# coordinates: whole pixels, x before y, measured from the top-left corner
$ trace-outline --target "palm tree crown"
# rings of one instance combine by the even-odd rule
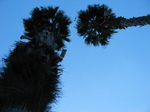
[[[86,11],[81,10],[78,14],[79,14],[77,24],[77,29],[80,36],[84,36],[85,40],[86,43],[88,44],[99,45],[99,44],[104,45],[108,44],[108,40],[106,39],[110,38],[113,33],[115,33],[114,29],[109,28],[109,25],[116,17],[114,13],[113,14],[111,9],[109,9],[106,5],[98,6],[100,5],[95,5],[91,6],[89,5]]]
[[[59,7],[54,7],[56,8],[50,7],[46,7],[48,8],[42,7],[40,8],[36,7],[31,13],[31,18],[25,19],[24,20],[25,33],[25,37],[26,36],[33,38],[39,38],[39,34],[43,32],[43,31],[47,31],[47,33],[50,33],[51,37],[53,37],[55,42],[58,46],[57,45],[57,50],[58,50],[63,47],[64,47],[64,41],[70,42],[70,39],[66,37],[68,37],[70,32],[68,28],[71,22],[70,18],[64,14],[65,13],[61,10],[58,10]]]

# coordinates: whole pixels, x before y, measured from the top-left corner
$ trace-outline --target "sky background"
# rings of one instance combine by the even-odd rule
[[[61,75],[62,98],[58,99],[57,104],[54,104],[54,108],[52,110],[55,112],[150,112],[150,46],[150,27],[149,25],[142,27],[131,27],[125,30],[116,30],[120,32],[113,35],[109,45],[105,47],[95,47],[86,45],[82,37],[79,37],[75,28],[76,23],[74,20],[79,10],[86,10],[87,5],[100,4],[105,4],[112,9],[116,16],[122,16],[128,18],[142,16],[150,14],[150,1],[148,0],[82,0],[16,0],[0,0],[0,58],[4,57],[8,54],[10,49],[13,49],[13,43],[19,40],[20,36],[24,34],[24,29],[22,19],[30,17],[30,12],[33,8],[41,6],[59,6],[61,10],[64,10],[66,14],[71,18],[73,23],[70,26],[71,33],[70,38],[72,41],[69,43],[67,43],[67,47],[68,51],[62,63],[64,70],[62,77]],[[1,65],[3,65],[1,60]]]

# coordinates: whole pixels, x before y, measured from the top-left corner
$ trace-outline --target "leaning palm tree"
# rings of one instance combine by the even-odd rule
[[[103,45],[107,45],[109,43],[109,39],[110,39],[113,33],[118,33],[114,30],[119,29],[125,29],[132,26],[140,26],[149,25],[150,23],[150,15],[138,17],[132,17],[134,18],[127,19],[123,17],[116,17],[114,13],[113,14],[112,9],[108,8],[107,6],[103,4],[104,5],[89,5],[87,9],[85,10],[80,10],[78,14],[78,18],[76,27],[79,34],[79,35],[84,37],[86,43],[88,44],[92,44],[95,46]]]
[[[31,13],[31,17],[27,19],[24,19],[25,34],[19,38],[23,39],[27,39],[29,41],[27,42],[20,41],[15,44],[15,50],[11,51],[9,56],[3,59],[5,64],[0,73],[1,76],[0,81],[0,112],[47,112],[51,108],[51,104],[54,103],[59,96],[60,91],[59,84],[60,83],[59,78],[61,74],[61,70],[59,62],[61,62],[65,54],[66,50],[62,50],[65,46],[65,41],[71,41],[67,37],[69,36],[69,32],[68,28],[71,21],[69,17],[65,15],[63,11],[59,10],[57,6],[56,8],[50,7],[44,8],[43,7],[39,8],[35,8]],[[59,55],[60,50],[63,52]]]

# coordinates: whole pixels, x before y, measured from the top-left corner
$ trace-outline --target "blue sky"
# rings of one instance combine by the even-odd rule
[[[72,41],[67,44],[67,53],[62,63],[64,70],[62,77],[61,75],[62,89],[62,96],[54,106],[53,110],[56,112],[150,112],[150,49],[150,40],[149,33],[150,27],[149,25],[142,27],[132,27],[125,30],[117,30],[120,32],[113,35],[109,45],[105,47],[98,46],[100,47],[87,46],[84,42],[82,38],[78,36],[76,29],[74,28],[76,23],[73,19],[77,16],[77,12],[82,9],[86,9],[87,5],[98,4],[105,4],[112,8],[114,13],[118,16],[123,16],[127,18],[142,16],[150,14],[150,0],[128,0],[124,1],[118,0],[73,0],[75,1],[67,0],[0,0],[0,15],[1,13],[0,22],[0,56],[1,58],[8,54],[14,42],[19,40],[19,37],[24,33],[24,29],[22,19],[30,17],[29,12],[34,8],[38,6],[59,6],[61,10],[64,10],[67,15],[70,16],[73,22],[70,27],[71,33],[70,38]]]

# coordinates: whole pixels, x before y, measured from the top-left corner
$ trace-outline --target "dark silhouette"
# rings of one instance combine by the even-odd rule
[[[61,65],[59,64],[63,59],[66,53],[65,42],[70,42],[70,39],[68,37],[70,32],[68,27],[72,23],[69,17],[65,15],[63,11],[57,9],[60,7],[46,7],[41,7],[39,8],[35,8],[31,13],[31,17],[23,20],[25,29],[25,33],[19,39],[26,39],[29,41],[27,42],[20,41],[15,43],[15,48],[11,51],[9,55],[3,59],[5,66],[0,69],[0,76],[1,74],[0,83],[0,112],[46,112],[51,110],[51,104],[55,102],[58,97],[60,97],[60,88],[59,86],[60,82],[59,78],[62,72]],[[77,27],[78,33],[85,38],[85,42],[88,44],[93,44],[94,46],[103,45],[107,45],[113,33],[118,33],[114,30],[119,29],[124,29],[129,27],[138,25],[142,26],[150,24],[150,15],[134,18],[127,19],[123,17],[116,17],[112,10],[105,5],[89,5],[86,11],[81,10],[78,14]],[[62,52],[59,54],[60,50]]]
[[[59,78],[61,74],[62,70],[60,66],[59,62],[61,62],[66,53],[66,49],[62,49],[65,47],[65,41],[71,41],[67,37],[69,36],[69,32],[68,28],[71,21],[69,17],[65,15],[63,11],[59,10],[57,6],[56,8],[50,7],[46,8],[40,7],[42,8],[35,8],[31,13],[31,17],[27,19],[24,19],[25,34],[19,38],[23,39],[27,39],[29,42],[24,42],[20,41],[15,44],[14,50],[10,52],[9,56],[3,59],[5,64],[0,73],[2,77],[0,80],[0,112],[45,112],[51,109],[51,105],[50,104],[54,103],[59,96],[60,91],[59,84],[60,83]],[[58,51],[63,51],[60,55]]]
[[[113,33],[118,33],[114,30],[119,29],[125,29],[132,26],[142,26],[150,24],[150,15],[139,17],[135,17],[128,19],[127,19],[123,17],[116,17],[114,13],[112,13],[112,9],[108,8],[107,6],[103,4],[104,5],[89,5],[87,9],[85,10],[80,10],[78,14],[78,18],[76,27],[79,34],[79,35],[84,37],[85,41],[87,44],[91,44],[95,46],[103,45],[101,46],[103,46],[108,44],[111,37]]]

